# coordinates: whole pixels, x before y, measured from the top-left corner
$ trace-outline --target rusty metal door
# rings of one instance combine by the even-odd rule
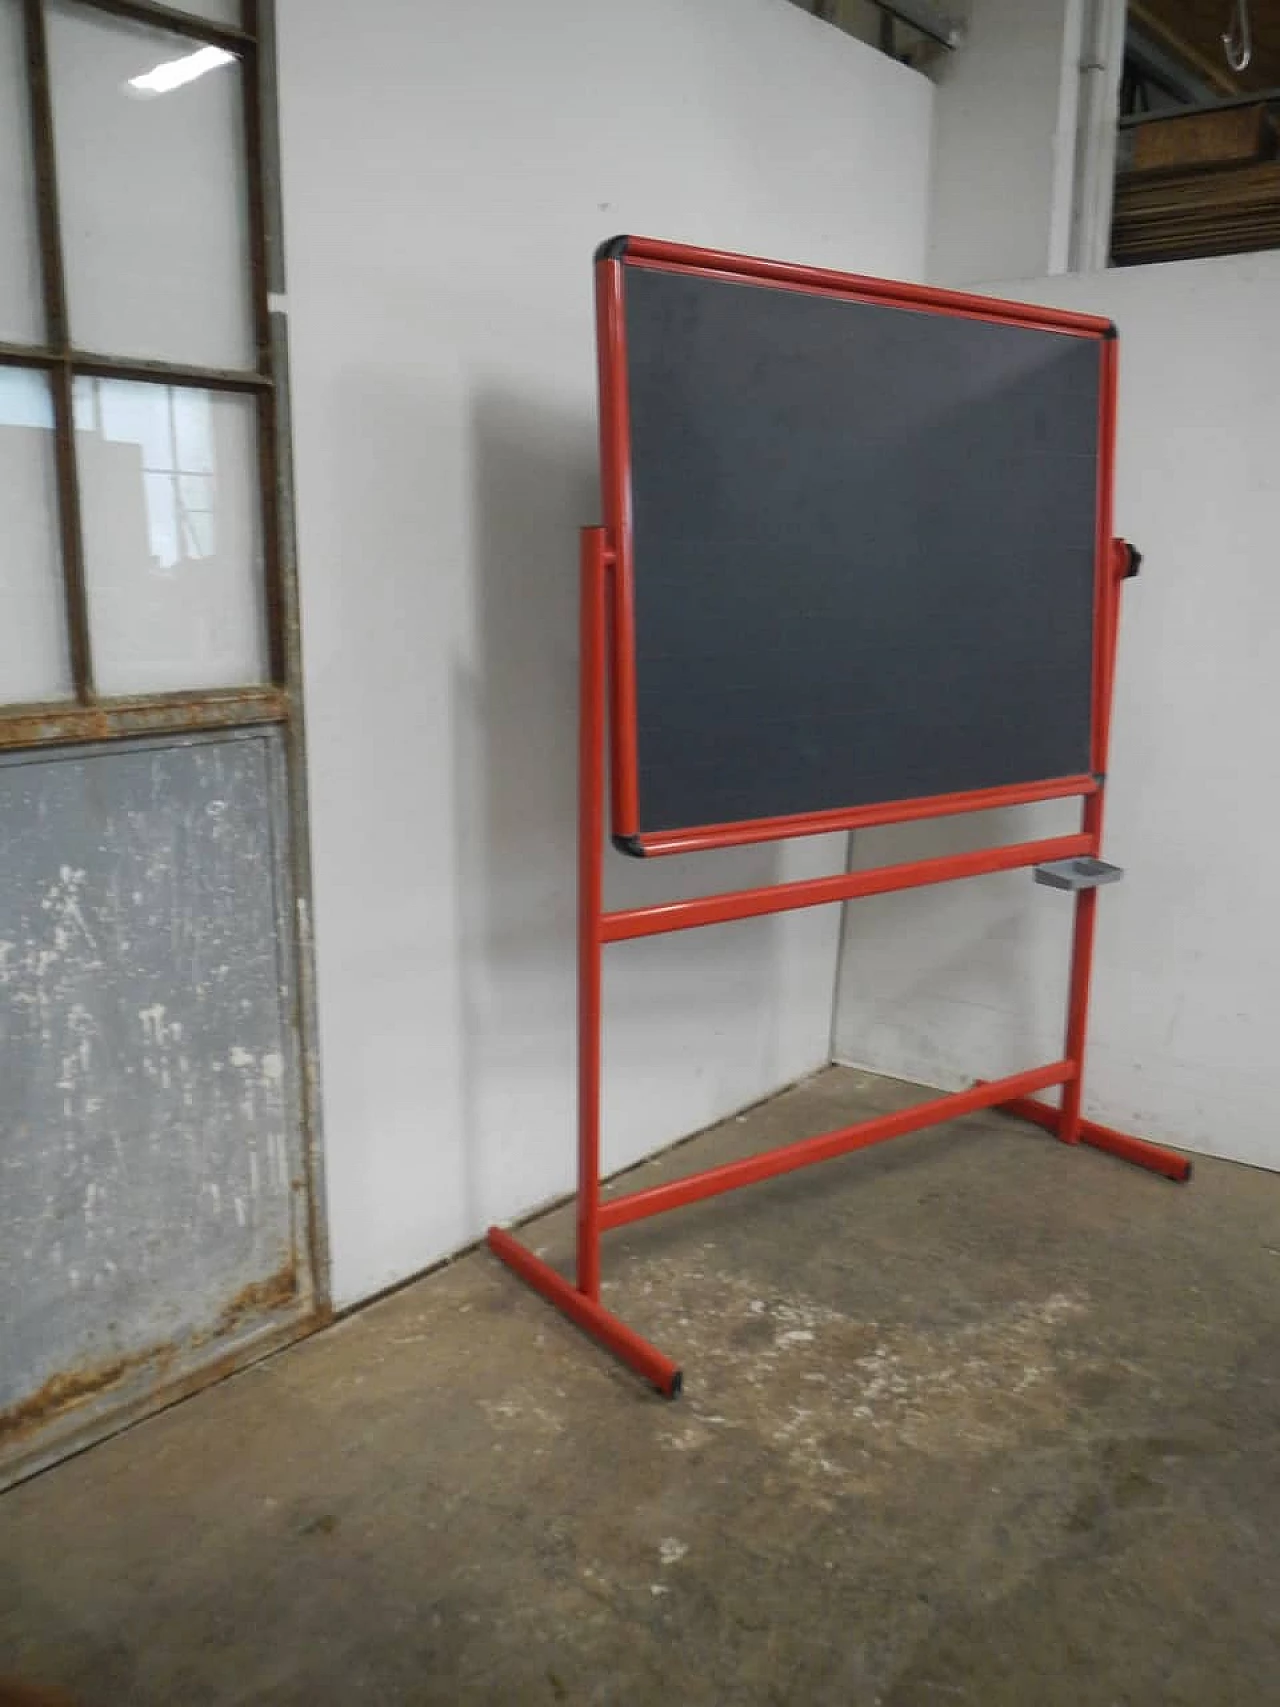
[[[309,1328],[326,1310],[300,654],[292,536],[285,285],[278,200],[271,0],[0,0],[0,614],[0,1486]]]
[[[0,1069],[4,1114],[0,1135],[0,1445],[12,1465],[50,1457],[92,1427],[200,1370],[306,1314],[312,1299],[299,1090],[283,753],[279,732],[260,730],[0,759],[0,809],[5,855],[0,897]]]

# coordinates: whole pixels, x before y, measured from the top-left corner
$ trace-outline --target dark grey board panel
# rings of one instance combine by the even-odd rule
[[[1101,339],[627,264],[623,267],[631,449],[639,831],[649,832],[799,815],[1078,775],[1089,772],[1099,444]]]

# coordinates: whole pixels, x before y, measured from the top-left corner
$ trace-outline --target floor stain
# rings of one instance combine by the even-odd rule
[[[1184,1190],[988,1114],[612,1234],[605,1246],[606,1302],[684,1364],[685,1398],[663,1402],[481,1251],[6,1495],[0,1503],[0,1672],[51,1679],[85,1707],[344,1707],[352,1700],[437,1707],[660,1707],[1236,1707],[1280,1701],[1280,1315],[1274,1306],[1280,1179],[1206,1160]],[[833,1070],[645,1167],[649,1182],[903,1105],[916,1089]],[[530,1239],[567,1266],[573,1218],[559,1211],[529,1229]]]

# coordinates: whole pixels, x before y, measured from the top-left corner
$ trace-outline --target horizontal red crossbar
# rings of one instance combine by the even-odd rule
[[[1093,838],[1081,833],[1029,843],[1016,844],[754,889],[651,905],[604,914],[601,921],[603,942],[616,942],[851,899],[1015,869],[1097,852]]]
[[[1111,1154],[1129,1163],[1161,1175],[1177,1183],[1185,1183],[1191,1179],[1193,1169],[1191,1160],[1176,1152],[1081,1117],[1078,1127],[1078,1141]],[[1000,1104],[1002,1111],[1035,1124],[1057,1135],[1060,1128],[1062,1110],[1029,1097],[1019,1097]]]
[[[645,857],[678,854],[787,838],[882,826],[1071,797],[1096,795],[1100,784],[1093,775],[1083,774],[1038,782],[907,800],[784,818],[755,820],[678,830],[646,832],[633,838]]]
[[[988,1082],[920,1104],[721,1166],[697,1174],[608,1200],[600,1205],[599,1226],[604,1231],[895,1138],[911,1132],[1072,1080],[1078,1071],[1075,1062],[1065,1060],[1000,1080]]]
[[[626,1324],[578,1289],[504,1229],[492,1226],[487,1233],[487,1245],[503,1262],[577,1324],[668,1397],[678,1397],[683,1379],[678,1364],[629,1328]]]

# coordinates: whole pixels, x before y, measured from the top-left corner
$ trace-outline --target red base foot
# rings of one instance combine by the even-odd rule
[[[1159,1174],[1176,1183],[1186,1183],[1192,1176],[1192,1162],[1184,1156],[1146,1141],[1082,1118],[1079,1124],[1079,1141],[1113,1155],[1129,1163]],[[1057,1135],[1062,1114],[1059,1109],[1031,1098],[1019,1098],[998,1105],[1002,1111],[1036,1124]]]
[[[487,1245],[509,1267],[587,1333],[647,1380],[663,1395],[673,1399],[679,1396],[683,1382],[680,1367],[595,1301],[584,1294],[504,1230],[493,1226],[487,1233]]]

